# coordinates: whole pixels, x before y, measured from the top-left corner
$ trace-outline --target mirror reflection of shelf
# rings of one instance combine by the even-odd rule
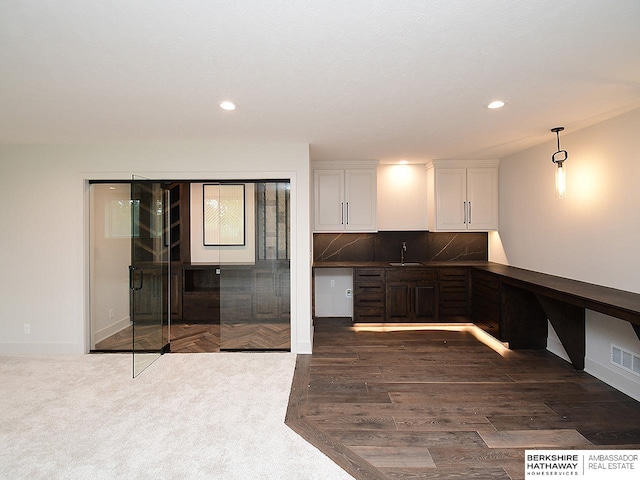
[[[211,267],[184,268],[184,282],[183,291],[185,294],[196,293],[205,293],[218,292],[220,287],[219,267],[215,266]]]
[[[183,273],[182,319],[187,322],[210,323],[220,323],[220,277],[218,274],[219,270],[217,266],[207,266],[205,267],[184,267]]]

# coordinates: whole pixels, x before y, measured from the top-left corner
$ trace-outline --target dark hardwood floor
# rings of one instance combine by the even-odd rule
[[[545,351],[509,351],[501,356],[469,333],[446,331],[378,332],[354,331],[349,321],[316,321],[313,355],[298,355],[286,420],[289,426],[358,479],[524,479],[524,450],[536,448],[559,449],[640,449],[640,403]]]

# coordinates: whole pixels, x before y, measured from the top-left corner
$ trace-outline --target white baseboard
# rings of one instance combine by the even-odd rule
[[[115,322],[110,325],[94,333],[93,345],[109,337],[130,326],[130,317],[128,316],[124,318]]]
[[[299,342],[298,341],[297,346],[295,353],[298,354],[312,354],[312,346],[311,342]]]
[[[309,341],[299,341],[295,343],[295,350],[292,349],[292,352],[298,354],[312,354],[313,347],[314,329],[313,324],[311,324],[311,337]]]
[[[547,350],[559,357],[570,363],[571,361],[566,351],[561,342],[553,338],[547,337]]]
[[[31,343],[22,342],[18,343],[0,343],[0,354],[9,355],[18,355],[22,354],[37,355],[64,354],[84,354],[84,345],[77,343]]]
[[[585,360],[585,371],[602,381],[631,397],[640,402],[640,381],[635,381],[621,373],[618,372],[609,365],[604,365],[587,358]]]

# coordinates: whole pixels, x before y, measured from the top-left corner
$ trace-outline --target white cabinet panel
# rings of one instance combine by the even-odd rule
[[[376,201],[376,171],[374,167],[365,169],[329,170],[314,170],[314,232],[363,231],[375,231],[377,222]]]
[[[435,161],[427,167],[432,171],[428,176],[428,201],[433,202],[434,206],[429,208],[429,225],[431,230],[440,231],[485,231],[498,229],[498,169],[497,162],[484,162],[478,166],[470,166],[464,165],[481,162]]]
[[[345,191],[346,203],[345,208],[346,212],[345,229],[351,231],[366,231],[375,230],[377,221],[376,202],[376,170],[368,169],[364,170],[345,170]]]
[[[435,173],[436,189],[436,228],[440,230],[459,230],[467,228],[466,221],[466,169],[462,168],[448,168],[446,169],[437,169]]]
[[[344,229],[344,170],[316,170],[314,172],[315,222],[314,227],[316,231],[335,231]]]
[[[469,230],[478,230],[482,231],[494,229],[498,228],[498,178],[497,169],[493,168],[467,168],[467,190],[468,212],[467,225]]]

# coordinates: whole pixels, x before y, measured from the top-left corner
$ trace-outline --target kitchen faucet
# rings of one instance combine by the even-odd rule
[[[403,267],[405,262],[404,259],[404,254],[407,250],[407,247],[406,242],[402,242],[401,253],[401,263]]]

